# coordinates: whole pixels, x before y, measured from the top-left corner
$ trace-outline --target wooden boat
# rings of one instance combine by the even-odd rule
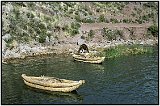
[[[82,55],[76,54],[71,55],[73,56],[74,60],[82,62],[93,63],[98,63],[98,64],[103,62],[105,58],[106,57],[93,57]]]
[[[86,82],[83,80],[75,81],[71,80],[61,79],[53,77],[41,76],[42,77],[27,76],[24,74],[22,74],[22,78],[23,78],[25,84],[31,87],[32,87],[44,90],[53,91],[68,92],[70,92],[79,88],[80,86],[81,85]]]

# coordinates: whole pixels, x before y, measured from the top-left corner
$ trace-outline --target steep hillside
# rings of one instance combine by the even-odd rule
[[[100,46],[104,48],[109,46],[121,44],[137,44],[137,42],[141,44],[154,44],[153,39],[157,42],[158,32],[158,2],[4,2],[3,0],[2,5],[2,53],[3,53],[2,57],[18,57],[23,54],[28,55],[32,55],[36,53],[52,51],[56,50],[61,53],[68,51],[73,52],[75,48],[78,48],[77,44],[86,43],[91,47],[95,48]],[[134,39],[136,41],[130,41]]]
[[[3,10],[2,17],[2,36],[7,35],[10,39],[6,42],[9,43],[15,40],[18,42],[28,42],[34,40],[40,43],[44,43],[47,37],[50,41],[54,41],[59,40],[65,36],[72,36],[70,37],[76,36],[80,33],[82,35],[85,30],[83,32],[83,27],[89,26],[83,23],[102,23],[98,25],[104,26],[104,28],[108,28],[111,24],[114,28],[114,24],[122,23],[126,23],[124,25],[130,27],[131,24],[136,24],[138,28],[141,24],[147,23],[147,28],[152,25],[158,23],[158,6],[157,2],[2,2],[2,12]],[[95,24],[90,24],[91,27],[98,26]],[[105,27],[105,23],[109,23]],[[120,24],[121,27],[124,24]],[[104,29],[102,27],[98,29]],[[88,34],[89,32],[91,30],[88,30]],[[146,30],[145,32],[144,34],[146,34]],[[90,29],[90,27],[87,28]],[[127,30],[133,30],[132,29]]]

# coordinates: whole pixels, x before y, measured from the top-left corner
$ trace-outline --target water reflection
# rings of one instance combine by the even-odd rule
[[[37,102],[37,103],[42,100],[42,101],[44,100],[46,101],[40,104],[56,104],[56,100],[62,100],[66,102],[68,102],[72,104],[73,103],[82,103],[83,99],[84,98],[80,95],[79,95],[77,91],[75,89],[74,91],[65,93],[66,92],[54,92],[42,90],[34,88],[24,85],[23,95],[23,99],[25,102],[23,103],[36,104],[35,102]],[[32,98],[36,99],[34,103],[30,102],[28,102],[30,98],[31,99],[34,99]],[[36,96],[39,98],[35,98],[34,96],[27,96],[30,95],[31,93],[31,95],[36,94]],[[62,104],[64,103],[62,102],[57,102],[59,104],[63,103]],[[44,96],[41,96],[39,95],[43,95]],[[48,101],[48,103],[45,102]],[[40,98],[38,97],[40,96]],[[30,100],[32,101],[34,100]]]
[[[91,67],[95,67],[93,68],[97,71],[104,71],[104,68],[103,63],[101,64],[91,64]]]

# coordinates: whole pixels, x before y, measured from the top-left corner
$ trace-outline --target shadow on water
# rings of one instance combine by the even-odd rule
[[[24,87],[24,97],[27,97],[28,95],[28,94],[32,93],[40,95],[43,95],[40,100],[36,100],[37,101],[41,101],[43,99],[45,99],[45,101],[50,101],[47,103],[45,102],[41,104],[55,104],[57,103],[53,100],[58,100],[56,99],[62,100],[66,100],[66,102],[70,102],[71,104],[74,103],[81,103],[83,101],[83,97],[81,95],[80,96],[76,90],[75,90],[71,92],[55,92],[43,90],[38,89],[30,87],[26,85],[22,86]],[[59,104],[63,104],[64,102],[61,103],[57,102]],[[28,103],[31,104],[29,103],[33,104],[30,102],[27,102],[28,105]],[[34,104],[36,104],[36,103],[32,103]]]

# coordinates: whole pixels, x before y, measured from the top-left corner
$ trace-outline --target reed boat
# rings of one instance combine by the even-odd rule
[[[106,57],[92,57],[78,54],[74,54],[72,55],[74,59],[74,60],[82,62],[93,63],[97,63],[98,64],[103,62],[105,58]]]
[[[24,74],[22,74],[22,77],[25,84],[31,87],[43,90],[52,91],[66,92],[70,92],[75,90],[79,88],[81,85],[85,83],[85,80],[74,81],[72,80],[61,79],[53,77],[42,76],[38,77],[32,76],[28,76]]]

